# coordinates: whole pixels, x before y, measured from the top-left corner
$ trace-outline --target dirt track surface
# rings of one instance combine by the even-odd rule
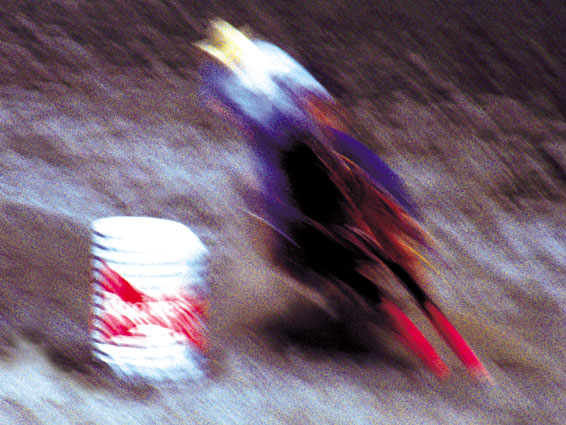
[[[561,424],[565,415],[566,365],[566,225],[566,94],[565,7],[557,2],[454,2],[449,7],[432,0],[418,8],[411,2],[361,2],[354,11],[340,2],[311,2],[216,2],[206,7],[187,1],[12,1],[0,8],[0,424]],[[337,323],[291,279],[272,267],[260,249],[267,232],[240,212],[242,192],[254,179],[254,160],[236,133],[203,110],[198,101],[197,54],[190,45],[201,37],[208,17],[221,16],[238,25],[248,24],[261,36],[289,50],[344,102],[356,120],[358,135],[404,177],[423,212],[423,224],[437,240],[441,260],[434,261],[444,278],[433,275],[432,294],[484,361],[498,385],[493,387],[476,386],[407,299],[402,304],[454,370],[447,383],[437,382],[382,329]],[[211,323],[210,379],[171,387],[124,384],[91,360],[89,342],[89,222],[108,215],[149,215],[177,220],[191,227],[210,249]]]

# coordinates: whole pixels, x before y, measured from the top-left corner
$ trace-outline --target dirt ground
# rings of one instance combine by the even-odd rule
[[[566,225],[566,44],[566,8],[561,1],[452,1],[360,1],[355,8],[344,1],[215,1],[151,0],[41,1],[11,0],[0,7],[0,424],[562,424],[566,413]],[[405,180],[423,212],[423,224],[437,240],[439,257],[432,259],[442,276],[432,274],[434,297],[485,363],[498,385],[476,386],[408,299],[402,300],[405,309],[442,354],[454,372],[447,382],[438,382],[382,329],[367,326],[358,318],[349,326],[337,322],[292,279],[273,267],[261,251],[268,232],[241,212],[243,190],[254,178],[254,160],[243,141],[226,124],[210,116],[199,104],[197,66],[200,57],[191,44],[203,36],[208,18],[218,16],[244,26],[291,52],[345,104],[356,121],[357,136],[382,155]],[[211,292],[209,379],[172,386],[123,383],[91,359],[88,330],[91,303],[89,283],[90,220],[111,215],[147,215],[180,221],[193,229],[211,251],[209,281]]]

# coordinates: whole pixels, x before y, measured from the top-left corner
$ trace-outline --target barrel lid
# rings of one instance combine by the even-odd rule
[[[113,249],[123,249],[127,251],[147,252],[158,251],[162,253],[175,253],[175,256],[199,257],[208,253],[207,248],[190,228],[181,223],[171,220],[159,218],[142,216],[112,216],[94,220],[91,224],[93,242],[102,247]]]

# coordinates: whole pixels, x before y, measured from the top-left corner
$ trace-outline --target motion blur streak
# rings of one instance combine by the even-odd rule
[[[562,424],[565,404],[565,287],[566,81],[565,4],[558,0],[519,2],[508,0],[456,1],[358,1],[354,9],[348,2],[314,0],[309,2],[146,0],[11,1],[0,3],[0,368],[0,424],[153,424],[245,424],[252,423],[302,424]],[[472,386],[450,350],[440,352],[454,374],[445,384],[436,381],[383,331],[343,325],[326,313],[315,293],[308,303],[298,286],[254,250],[269,233],[243,213],[243,188],[256,182],[251,154],[230,126],[208,114],[199,101],[198,52],[193,43],[203,38],[210,18],[218,16],[240,27],[248,25],[258,36],[284,48],[351,111],[354,136],[375,142],[370,146],[408,183],[410,194],[422,208],[424,226],[438,242],[439,256],[453,267],[431,283],[431,291],[499,384],[494,389]],[[211,250],[211,379],[181,388],[127,387],[90,360],[88,341],[89,292],[88,279],[89,221],[97,217],[126,214],[159,216],[187,223]],[[412,319],[418,316],[402,292],[398,302]],[[427,336],[435,334],[425,320],[414,320]]]

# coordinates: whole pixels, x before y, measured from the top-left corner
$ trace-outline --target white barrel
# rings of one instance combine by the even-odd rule
[[[208,301],[208,291],[206,277],[208,250],[191,230],[182,224],[174,221],[149,217],[106,217],[91,222],[92,237],[91,258],[92,269],[93,303],[91,322],[91,336],[94,355],[113,369],[121,377],[138,377],[153,380],[170,380],[195,379],[204,376],[204,364],[207,341],[206,316]]]

